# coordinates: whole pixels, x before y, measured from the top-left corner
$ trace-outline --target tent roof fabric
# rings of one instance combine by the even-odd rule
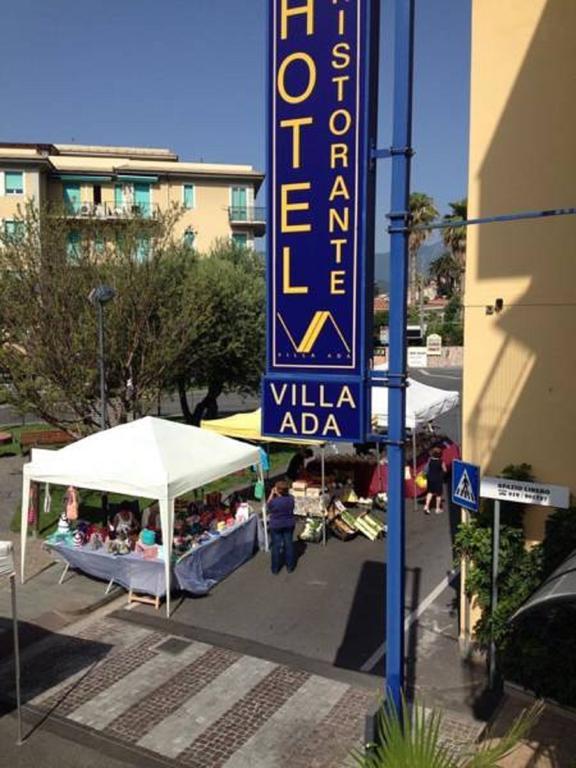
[[[546,580],[528,599],[516,612],[509,621],[513,622],[528,613],[537,609],[549,609],[561,603],[576,603],[576,550],[546,579]]]
[[[226,418],[202,421],[200,426],[204,429],[210,430],[229,437],[265,443],[279,443],[304,444],[323,445],[321,441],[297,439],[267,437],[262,434],[261,427],[262,416],[261,409],[250,412],[244,412],[235,414]]]
[[[33,449],[31,462],[23,468],[31,480],[127,494],[155,499],[174,497],[259,462],[259,452],[257,448],[199,428],[152,417],[144,418],[91,435],[77,442],[55,451]]]
[[[408,385],[406,391],[406,427],[414,429],[435,419],[456,407],[459,401],[459,393],[455,391],[449,391],[429,386],[408,377]],[[388,391],[386,387],[374,386],[372,393],[372,418],[378,427],[386,427],[388,423]],[[375,371],[386,371],[386,366],[376,366]]]

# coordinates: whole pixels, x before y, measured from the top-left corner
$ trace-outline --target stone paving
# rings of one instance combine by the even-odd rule
[[[374,705],[374,692],[277,663],[183,638],[177,643],[165,644],[166,634],[108,616],[82,622],[32,646],[25,655],[23,685],[25,700],[32,710],[95,732],[109,741],[141,751],[142,756],[159,758],[163,764],[191,768],[342,768],[352,766],[350,751],[361,746],[364,734],[366,712]],[[11,669],[7,665],[0,669],[0,691],[11,688]]]

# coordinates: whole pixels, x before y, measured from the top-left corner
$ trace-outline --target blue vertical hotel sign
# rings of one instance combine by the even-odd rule
[[[269,141],[268,169],[267,338],[267,368],[263,383],[263,433],[273,436],[335,440],[362,440],[369,429],[366,399],[367,342],[371,331],[370,318],[373,277],[367,256],[373,253],[373,173],[369,155],[375,130],[375,85],[377,20],[371,0],[270,0]]]

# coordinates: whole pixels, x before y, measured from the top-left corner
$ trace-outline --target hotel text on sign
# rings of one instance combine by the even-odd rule
[[[369,279],[365,256],[372,237],[366,226],[366,213],[372,198],[372,178],[368,161],[369,133],[374,124],[368,100],[368,40],[371,0],[271,0],[268,188],[269,222],[267,331],[267,374],[264,381],[264,433],[293,437],[323,437],[327,439],[360,439],[366,424],[364,385],[367,291]]]

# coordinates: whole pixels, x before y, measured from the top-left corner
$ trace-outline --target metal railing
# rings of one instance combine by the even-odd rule
[[[67,201],[65,204],[65,210],[68,215],[79,218],[119,219],[134,218],[138,217],[147,218],[153,217],[158,212],[158,206],[154,203],[137,203],[131,202],[115,203],[103,202],[99,203],[87,202],[73,202]]]
[[[239,223],[243,222],[248,223],[265,223],[265,207],[243,206],[231,206],[228,209],[230,223]]]

